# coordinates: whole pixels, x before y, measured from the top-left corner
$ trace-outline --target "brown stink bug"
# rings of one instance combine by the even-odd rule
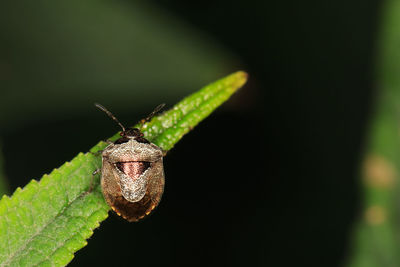
[[[104,197],[109,206],[119,215],[130,222],[134,222],[138,221],[151,213],[159,203],[163,193],[165,180],[163,166],[163,150],[143,137],[143,133],[137,128],[125,128],[116,118],[111,112],[99,104],[94,104],[120,125],[122,129],[121,137],[113,143],[106,147],[102,152],[101,185]],[[141,121],[142,124],[150,119],[165,105],[160,105],[145,119]]]

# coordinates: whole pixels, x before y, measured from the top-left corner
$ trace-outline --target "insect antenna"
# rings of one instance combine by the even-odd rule
[[[140,124],[143,125],[145,123],[149,121],[158,113],[164,108],[165,104],[166,103],[161,103],[163,104],[158,105],[148,116],[140,121]]]
[[[123,132],[127,131],[125,129],[125,128],[118,120],[114,115],[103,106],[101,104],[95,103],[95,106],[104,112],[111,118],[122,128]]]

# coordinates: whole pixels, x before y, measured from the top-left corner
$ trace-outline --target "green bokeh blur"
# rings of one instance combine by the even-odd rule
[[[375,96],[380,93],[376,88],[377,48],[382,18],[380,1],[227,1],[223,0],[194,2],[173,0],[147,1],[22,1],[0,2],[0,136],[9,193],[32,179],[36,179],[118,131],[118,126],[94,108],[93,103],[98,102],[110,109],[124,124],[133,124],[163,101],[169,107],[185,96],[204,85],[239,69],[245,70],[251,75],[248,84],[227,103],[180,142],[165,158],[166,191],[158,210],[148,219],[136,224],[130,224],[111,214],[88,242],[88,246],[78,252],[70,266],[222,266],[341,266],[358,253],[358,243],[354,241],[355,228],[363,212],[363,189],[360,185],[359,170],[367,142],[369,120],[374,110]],[[387,265],[370,266],[397,266],[391,262]]]

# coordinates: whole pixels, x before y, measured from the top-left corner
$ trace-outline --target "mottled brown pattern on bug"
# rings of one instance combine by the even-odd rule
[[[153,209],[159,204],[163,193],[165,180],[164,179],[163,158],[164,154],[163,150],[143,137],[143,133],[137,128],[125,128],[111,112],[99,104],[94,104],[111,118],[121,126],[122,130],[120,138],[105,148],[102,153],[101,184],[103,195],[109,206],[119,215],[131,222],[137,221],[150,214]],[[165,105],[161,104],[152,113],[143,120],[142,124],[150,119]]]
[[[148,215],[156,208],[160,201],[163,193],[164,182],[163,180],[156,183],[152,183],[148,188],[144,197],[140,201],[136,202],[130,202],[125,199],[122,195],[120,190],[112,192],[108,191],[103,191],[104,196],[108,203],[117,214],[121,216],[125,219],[131,222],[135,222],[140,220]]]
[[[136,222],[150,214],[157,206],[161,200],[164,188],[164,182],[163,162],[161,157],[157,162],[151,162],[148,171],[150,171],[147,185],[146,192],[143,198],[136,202],[130,202],[123,196],[120,185],[120,178],[118,172],[116,172],[109,161],[104,161],[102,171],[102,181],[101,179],[103,195],[109,206],[119,215],[131,222]]]
[[[113,210],[119,215],[130,222],[136,222],[150,214],[153,209],[158,205],[153,202],[149,194],[146,194],[143,199],[138,202],[133,203],[126,200],[122,195],[112,200],[113,206]]]

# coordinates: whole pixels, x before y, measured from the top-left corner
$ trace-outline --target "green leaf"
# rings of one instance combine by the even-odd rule
[[[74,253],[87,244],[86,239],[92,235],[93,231],[108,215],[109,208],[103,198],[97,176],[95,189],[91,193],[87,193],[92,177],[92,172],[101,167],[101,157],[90,153],[80,153],[71,161],[54,170],[48,175],[44,175],[39,182],[33,180],[22,189],[18,188],[11,197],[4,196],[0,201],[0,266],[63,266],[72,260]],[[247,74],[243,72],[236,72],[203,88],[199,91],[184,99],[168,111],[154,118],[143,127],[143,132],[147,138],[165,150],[171,149],[181,138],[227,99],[247,81]],[[98,151],[106,147],[106,142],[101,142],[91,149],[92,152]],[[119,136],[116,135],[110,139],[115,139]]]

